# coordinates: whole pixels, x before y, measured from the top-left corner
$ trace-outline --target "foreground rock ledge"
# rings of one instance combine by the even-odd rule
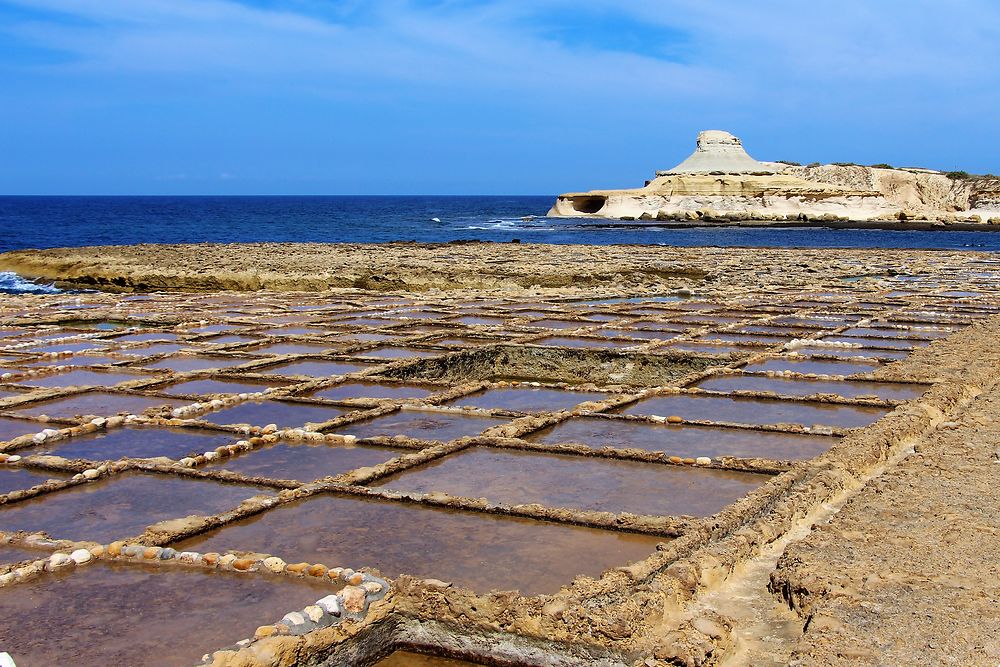
[[[107,246],[14,251],[0,254],[0,271],[13,271],[24,277],[64,286],[119,291],[181,290],[186,291],[232,290],[315,291],[336,288],[423,292],[438,290],[556,290],[570,298],[576,290],[602,288],[639,294],[662,293],[667,290],[719,285],[725,276],[737,276],[744,290],[766,286],[838,285],[841,278],[877,280],[890,274],[932,272],[937,261],[958,253],[902,250],[869,250],[686,248],[626,245],[606,246],[456,242],[447,244],[390,243],[377,244],[268,243]]]

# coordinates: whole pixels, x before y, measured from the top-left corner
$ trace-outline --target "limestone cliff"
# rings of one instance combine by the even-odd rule
[[[880,168],[846,165],[799,166],[753,160],[746,152],[739,139],[723,131],[700,132],[694,153],[672,169],[658,172],[643,188],[620,190],[600,190],[560,195],[548,215],[552,216],[674,220],[763,220],[872,221],[925,220],[951,222],[1000,222],[1000,178],[954,177],[930,170]]]

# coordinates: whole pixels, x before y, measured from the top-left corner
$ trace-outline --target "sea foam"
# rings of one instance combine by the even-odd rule
[[[4,272],[0,271],[0,293],[13,294],[23,294],[27,293],[46,294],[54,294],[62,292],[52,284],[48,285],[36,283],[21,277],[13,272]]]

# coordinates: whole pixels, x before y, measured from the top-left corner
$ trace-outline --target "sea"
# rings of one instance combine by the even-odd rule
[[[679,227],[648,221],[614,221],[585,218],[545,218],[555,196],[427,196],[0,196],[0,252],[28,248],[149,243],[323,242],[378,243],[397,241],[444,242],[463,240],[560,244],[643,244],[677,246],[958,249],[1000,251],[1000,232],[798,228]],[[28,282],[9,272],[0,272],[0,292],[55,291],[54,287]]]

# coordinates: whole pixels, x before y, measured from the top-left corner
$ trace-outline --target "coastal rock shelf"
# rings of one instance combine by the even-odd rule
[[[0,623],[0,644],[19,664],[123,664],[176,645],[175,664],[241,665],[584,664],[613,666],[707,664],[733,648],[733,620],[704,608],[699,596],[917,437],[959,406],[972,381],[959,372],[967,354],[995,340],[1000,302],[992,291],[1000,266],[978,253],[802,252],[793,264],[782,251],[688,251],[609,249],[624,259],[622,274],[649,278],[572,283],[591,250],[571,247],[560,260],[541,259],[531,247],[510,247],[510,276],[526,261],[550,261],[552,284],[480,291],[469,276],[437,274],[439,290],[328,288],[312,291],[240,291],[45,294],[2,297],[0,315],[0,610],[18,623]],[[478,247],[411,247],[414,263],[455,262]],[[86,643],[98,625],[115,640]]]

